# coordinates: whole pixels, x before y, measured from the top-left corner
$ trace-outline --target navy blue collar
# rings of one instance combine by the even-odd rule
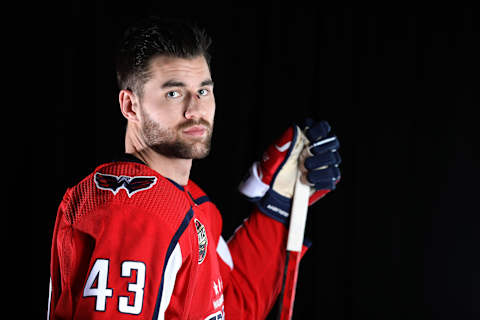
[[[114,161],[131,162],[142,164],[146,166],[148,166],[147,164],[138,158],[131,154],[125,153],[116,157]],[[185,191],[184,187],[174,181],[169,178],[165,177],[170,182],[181,191]]]
[[[142,164],[148,167],[147,164],[142,161],[136,157],[134,155],[125,153],[116,157],[114,161],[132,162]],[[211,200],[206,195],[196,199],[194,199],[192,195],[187,191],[188,196],[198,205],[202,204],[203,203],[208,202]],[[175,187],[184,192],[186,191],[184,187],[169,178],[165,177],[166,179],[172,183]]]
[[[168,180],[178,188],[179,190],[184,191],[185,191],[184,186],[182,186],[169,178],[164,177]]]

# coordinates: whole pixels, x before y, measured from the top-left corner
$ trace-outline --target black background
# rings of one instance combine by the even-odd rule
[[[261,6],[203,3],[169,3],[97,2],[71,1],[53,5],[44,4],[38,14],[40,32],[35,40],[34,64],[41,69],[33,80],[42,93],[36,98],[41,126],[31,146],[31,169],[52,181],[49,187],[35,188],[31,198],[35,208],[31,219],[32,261],[31,318],[44,318],[47,308],[51,236],[57,208],[65,190],[89,173],[100,163],[123,151],[124,121],[118,107],[113,57],[116,45],[125,27],[138,18],[148,14],[191,18],[205,27],[214,40],[212,68],[217,106],[212,154],[206,159],[194,162],[191,176],[208,194],[222,212],[226,240],[248,214],[251,207],[236,191],[240,179],[265,148],[290,125],[308,116],[328,121],[341,142],[342,180],[336,189],[310,209],[307,230],[313,245],[301,264],[293,319],[480,319],[479,204],[480,158],[478,126],[479,56],[478,10],[466,7],[331,7],[323,5],[298,6],[267,2]]]

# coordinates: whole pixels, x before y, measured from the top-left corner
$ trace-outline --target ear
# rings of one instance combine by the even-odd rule
[[[140,121],[138,112],[139,110],[139,99],[132,91],[127,89],[124,89],[119,91],[119,102],[121,111],[123,115],[128,121],[136,122]]]

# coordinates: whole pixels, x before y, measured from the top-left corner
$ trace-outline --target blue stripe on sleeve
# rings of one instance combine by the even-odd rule
[[[179,240],[181,236],[188,226],[194,214],[191,207],[186,214],[181,224],[174,235],[168,247],[164,262],[162,273],[162,277],[160,286],[156,302],[154,313],[152,320],[157,320],[160,308],[164,284],[165,269],[168,261]]]

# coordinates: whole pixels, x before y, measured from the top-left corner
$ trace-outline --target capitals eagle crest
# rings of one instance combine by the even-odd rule
[[[94,176],[94,180],[97,188],[104,190],[109,190],[115,195],[118,193],[120,189],[124,189],[127,193],[128,197],[130,197],[137,192],[149,189],[157,182],[157,177],[153,176],[136,176],[132,177],[123,175],[119,176],[114,175],[104,174],[97,172]]]

